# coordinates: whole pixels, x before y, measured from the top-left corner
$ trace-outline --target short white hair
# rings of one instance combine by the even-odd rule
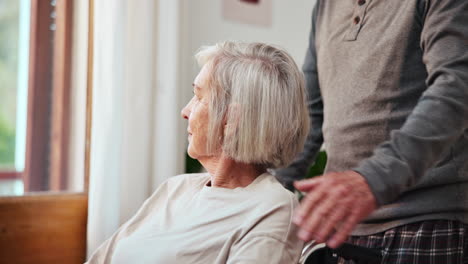
[[[306,104],[306,97],[304,79],[303,75],[290,55],[282,49],[271,45],[259,43],[223,42],[212,46],[202,47],[195,56],[200,66],[209,66],[208,89],[212,90],[209,107],[208,142],[208,149],[212,151],[221,148],[224,154],[238,162],[261,165],[267,168],[277,168],[287,166],[303,148],[309,128],[309,119]]]

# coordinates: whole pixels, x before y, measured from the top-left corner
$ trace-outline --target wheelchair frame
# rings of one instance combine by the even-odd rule
[[[311,243],[307,244],[304,248],[300,259],[299,264],[335,264],[338,262],[338,258],[341,257],[347,260],[352,260],[359,264],[376,264],[381,263],[382,259],[382,250],[378,249],[372,249],[345,243],[336,249],[332,249],[328,247],[323,243],[318,244],[313,241]]]

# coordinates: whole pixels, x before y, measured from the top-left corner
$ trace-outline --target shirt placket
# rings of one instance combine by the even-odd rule
[[[372,0],[355,0],[355,5],[353,13],[348,30],[346,32],[344,39],[346,41],[355,41],[363,25],[363,23],[367,10],[368,6],[371,1]]]

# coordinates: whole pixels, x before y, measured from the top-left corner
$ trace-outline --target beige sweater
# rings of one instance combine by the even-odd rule
[[[151,197],[144,203],[135,216],[126,223],[91,256],[87,263],[93,264],[100,263],[209,263],[298,263],[303,244],[296,237],[296,230],[291,220],[292,214],[297,201],[293,194],[285,189],[270,174],[263,174],[247,187],[232,189],[210,187],[206,186],[210,179],[209,174],[188,174],[171,178],[159,187]]]

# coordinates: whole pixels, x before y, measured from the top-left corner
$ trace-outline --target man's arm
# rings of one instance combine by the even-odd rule
[[[434,1],[427,0],[424,25],[421,37],[421,47],[423,51],[423,61],[427,67],[428,77],[426,81],[428,87],[421,97],[414,110],[400,129],[392,132],[390,140],[379,146],[375,151],[373,156],[363,161],[355,170],[365,177],[379,204],[389,203],[414,184],[441,158],[441,154],[446,152],[468,127],[468,1],[460,0]]]
[[[312,14],[312,21],[309,39],[309,46],[307,50],[305,61],[303,67],[307,93],[307,103],[311,122],[311,126],[304,148],[303,152],[298,155],[294,161],[287,167],[276,171],[276,175],[280,178],[281,181],[287,185],[292,185],[292,181],[303,179],[307,173],[307,169],[315,159],[323,142],[322,130],[323,116],[323,104],[318,82],[316,53],[315,42],[315,24],[319,5],[319,1],[317,1]]]
[[[421,97],[415,108],[401,128],[392,132],[390,140],[379,146],[371,157],[365,160],[353,171],[330,173],[317,178],[295,183],[297,189],[309,192],[296,213],[294,222],[300,226],[299,237],[304,240],[314,239],[318,242],[325,242],[333,248],[341,244],[356,225],[366,217],[379,205],[389,203],[414,184],[436,163],[442,154],[450,148],[468,127],[468,19],[468,1],[460,0],[432,1],[426,0],[424,26],[421,38],[421,47],[423,51],[423,61],[426,65],[428,76],[426,82],[428,87]]]

